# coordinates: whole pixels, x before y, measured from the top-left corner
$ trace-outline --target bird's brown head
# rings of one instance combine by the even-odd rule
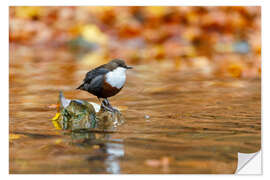
[[[107,64],[112,67],[114,69],[118,67],[122,67],[128,69],[133,69],[131,68],[133,67],[129,66],[126,65],[124,60],[118,59],[114,59]]]

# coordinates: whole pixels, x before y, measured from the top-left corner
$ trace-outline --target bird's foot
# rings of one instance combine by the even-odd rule
[[[110,112],[115,113],[119,113],[121,112],[117,109],[112,107],[102,106],[104,109]]]
[[[114,111],[110,108],[111,107],[106,106],[102,101],[101,107],[105,110],[112,112]]]
[[[105,104],[106,102],[107,107],[108,107],[115,113],[120,113],[118,109],[112,107],[110,103],[106,97],[104,100]]]
[[[109,101],[102,101],[101,105],[105,110],[115,113],[120,113],[118,109],[112,107],[108,102]]]
[[[112,109],[114,113],[119,113],[121,112],[117,109],[112,107],[110,108]]]

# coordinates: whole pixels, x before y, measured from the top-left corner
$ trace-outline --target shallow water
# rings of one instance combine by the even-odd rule
[[[51,119],[55,114],[56,110],[48,107],[58,101],[58,91],[62,90],[67,98],[74,99],[81,99],[98,103],[97,99],[86,92],[74,90],[79,84],[90,67],[77,60],[65,50],[40,48],[36,49],[19,46],[10,46],[10,89],[9,100],[10,118],[9,122],[10,136],[10,173],[165,173],[234,173],[237,166],[237,152],[250,153],[258,151],[261,146],[261,86],[260,79],[235,79],[206,76],[195,71],[177,71],[160,64],[148,64],[136,66],[134,70],[129,71],[126,85],[120,93],[111,99],[111,104],[119,108],[125,119],[125,123],[110,132],[72,133],[57,129],[53,125]]]

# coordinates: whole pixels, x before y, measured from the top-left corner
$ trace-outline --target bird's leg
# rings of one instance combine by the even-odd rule
[[[108,108],[109,108],[114,112],[118,112],[119,114],[119,110],[116,109],[112,107],[107,98],[104,99],[104,100],[108,106]]]
[[[118,110],[112,107],[107,98],[104,98],[104,100],[102,102],[98,96],[99,101],[101,102],[101,106],[106,110],[112,112],[120,112]]]
[[[104,100],[108,107],[111,108],[112,108],[112,107],[107,98],[104,99]]]
[[[108,106],[105,101],[104,99],[102,102],[100,97],[97,97],[98,99],[101,103],[101,107],[102,107],[106,110],[112,112],[113,112]]]
[[[114,110],[110,108],[105,100],[104,99],[101,103],[101,106],[106,110],[112,112],[114,112]]]

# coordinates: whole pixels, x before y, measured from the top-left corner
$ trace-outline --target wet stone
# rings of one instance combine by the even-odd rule
[[[91,130],[95,129],[102,130],[112,130],[116,128],[116,127],[124,122],[124,118],[120,112],[112,112],[106,111],[103,107],[99,108],[99,111],[97,112],[93,104],[83,100],[70,100],[65,98],[60,91],[59,99],[60,107],[59,111],[53,119],[53,125],[58,129],[77,131],[82,130]]]

